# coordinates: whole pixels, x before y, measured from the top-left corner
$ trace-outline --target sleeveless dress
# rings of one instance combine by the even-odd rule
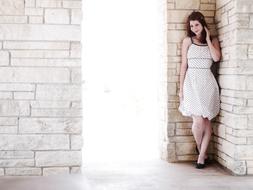
[[[220,107],[220,103],[219,88],[216,79],[211,71],[211,67],[213,62],[209,49],[208,45],[198,45],[194,43],[192,39],[192,43],[189,48],[187,53],[188,67],[186,72],[184,81],[183,86],[183,98],[180,103],[178,110],[185,116],[193,116],[191,115],[201,116],[210,120],[211,120],[219,113]]]

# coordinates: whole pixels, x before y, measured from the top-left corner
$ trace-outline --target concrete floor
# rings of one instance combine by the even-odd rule
[[[146,162],[142,163],[138,162],[133,163],[103,164],[91,164],[84,166],[83,175],[57,176],[45,177],[4,177],[0,178],[0,190],[26,190],[30,189],[35,190],[171,190],[169,189],[178,190],[239,190],[253,190],[253,176],[244,177],[238,176],[232,176],[222,170],[219,166],[212,164],[203,170],[195,169],[193,163],[167,163],[163,161],[153,161],[151,162]]]

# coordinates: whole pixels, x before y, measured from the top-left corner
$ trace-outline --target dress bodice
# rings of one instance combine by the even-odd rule
[[[189,68],[210,68],[213,62],[210,52],[209,47],[206,45],[199,45],[192,43],[189,48],[187,53],[188,65]]]

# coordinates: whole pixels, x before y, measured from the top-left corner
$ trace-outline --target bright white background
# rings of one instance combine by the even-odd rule
[[[83,5],[82,44],[83,82],[83,135],[84,139],[83,156],[84,163],[93,162],[107,162],[157,159],[159,157],[158,146],[158,94],[159,70],[161,62],[160,56],[162,32],[159,4],[158,0],[84,0]]]

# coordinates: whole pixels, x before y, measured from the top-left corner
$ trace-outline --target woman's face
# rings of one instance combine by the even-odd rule
[[[192,20],[194,21],[190,21],[190,27],[191,31],[197,35],[198,36],[200,36],[203,29],[203,27],[199,21],[197,20]]]

